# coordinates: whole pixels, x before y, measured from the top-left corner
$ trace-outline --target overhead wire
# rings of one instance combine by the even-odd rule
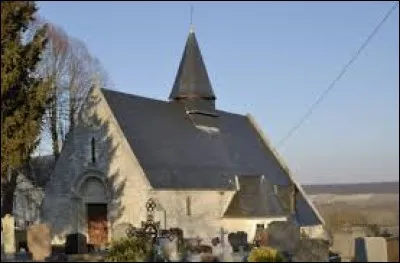
[[[386,13],[382,20],[380,21],[363,43],[352,58],[349,61],[342,69],[335,79],[331,82],[318,98],[309,108],[306,112],[299,120],[287,133],[277,144],[275,148],[281,147],[300,127],[306,120],[306,119],[310,117],[313,112],[331,90],[335,87],[336,83],[340,80],[347,71],[352,64],[354,63],[361,53],[367,46],[373,37],[374,37],[381,27],[387,20],[393,12],[398,6],[399,2],[396,2]]]

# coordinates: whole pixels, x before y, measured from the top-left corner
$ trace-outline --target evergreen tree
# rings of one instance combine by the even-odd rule
[[[16,184],[16,175],[12,172],[27,163],[31,154],[37,145],[42,123],[42,118],[49,100],[48,86],[44,85],[36,73],[36,67],[46,43],[45,28],[35,31],[31,40],[27,41],[27,33],[31,24],[35,20],[34,16],[37,11],[36,3],[32,1],[1,1],[1,179],[3,203],[2,208],[2,215],[12,212],[12,197]]]

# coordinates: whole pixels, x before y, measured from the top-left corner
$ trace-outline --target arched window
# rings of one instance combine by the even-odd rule
[[[96,138],[92,137],[91,142],[91,152],[92,162],[93,164],[96,163],[95,148],[95,139]]]

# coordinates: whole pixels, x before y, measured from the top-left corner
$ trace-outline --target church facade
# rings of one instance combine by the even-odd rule
[[[59,158],[45,188],[43,202],[41,206],[41,221],[51,226],[54,244],[64,243],[67,234],[80,233],[85,234],[90,244],[101,245],[110,242],[118,225],[129,224],[138,227],[146,220],[146,202],[150,197],[157,201],[155,220],[160,221],[161,228],[180,227],[184,232],[185,237],[201,237],[206,243],[219,234],[222,227],[226,232],[246,231],[251,242],[258,224],[266,226],[273,221],[295,220],[310,236],[323,233],[323,220],[302,189],[296,182],[283,162],[274,151],[251,115],[242,115],[223,111],[216,108],[216,100],[194,32],[190,32],[174,84],[168,101],[162,101],[95,87],[91,89],[77,119],[76,127],[69,133]]]

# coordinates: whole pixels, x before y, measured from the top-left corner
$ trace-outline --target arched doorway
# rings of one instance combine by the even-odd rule
[[[103,175],[95,173],[88,172],[76,183],[74,188],[75,196],[78,200],[77,205],[77,228],[79,232],[83,232],[87,235],[88,244],[90,244],[97,248],[105,247],[109,240],[110,229],[109,218],[109,212],[110,192],[106,181]]]

